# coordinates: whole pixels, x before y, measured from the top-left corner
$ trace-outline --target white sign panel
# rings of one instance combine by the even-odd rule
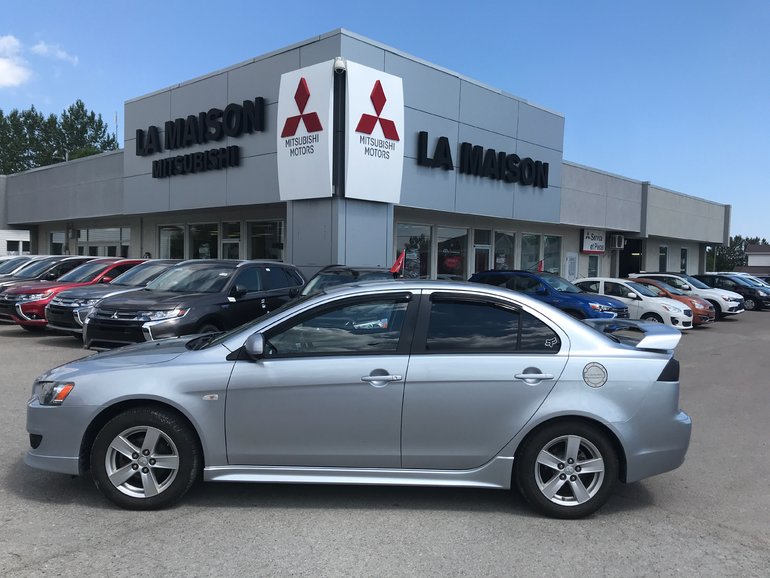
[[[404,151],[404,111],[403,84],[401,78],[353,62],[347,61],[346,134],[346,166],[345,197],[398,204],[400,201]]]
[[[280,83],[277,117],[277,160],[280,200],[288,200],[327,197],[332,196],[332,115],[333,93],[333,60],[283,74]]]
[[[596,254],[605,253],[606,249],[606,231],[599,230],[583,229],[581,250],[583,253]]]

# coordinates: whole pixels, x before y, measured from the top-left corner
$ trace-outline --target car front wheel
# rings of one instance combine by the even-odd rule
[[[150,510],[166,507],[181,498],[189,489],[197,478],[200,467],[200,452],[196,436],[188,424],[172,413],[156,408],[139,407],[128,410],[111,419],[100,431],[93,444],[91,454],[91,470],[95,484],[105,497],[121,507],[134,510]]]
[[[750,311],[757,309],[757,305],[754,299],[750,297],[744,299],[744,306],[745,310]]]
[[[595,427],[583,422],[572,421],[555,423],[538,430],[524,441],[515,461],[515,480],[522,495],[536,510],[554,518],[575,519],[590,515],[600,508],[609,498],[618,480],[619,464],[617,455],[607,436]]]

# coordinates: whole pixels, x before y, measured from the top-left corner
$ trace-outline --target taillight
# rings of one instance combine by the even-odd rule
[[[680,366],[679,361],[672,357],[667,364],[658,378],[657,381],[661,381],[674,382],[679,381],[680,371]]]

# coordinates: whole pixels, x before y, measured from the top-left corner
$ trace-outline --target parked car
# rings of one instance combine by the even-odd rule
[[[524,293],[560,309],[578,319],[591,318],[629,318],[628,307],[621,301],[611,298],[588,293],[566,280],[554,274],[542,272],[534,273],[529,271],[511,270],[490,270],[473,274],[468,281],[506,288]]]
[[[476,283],[401,280],[393,282],[345,285],[295,301],[233,331],[140,344],[75,360],[45,373],[35,380],[26,415],[31,447],[24,461],[35,468],[75,475],[89,473],[102,493],[120,507],[141,510],[162,508],[179,500],[199,477],[212,481],[425,485],[507,489],[516,486],[533,507],[550,516],[575,519],[595,512],[610,496],[619,481],[630,483],[677,468],[683,462],[690,438],[691,420],[679,407],[679,364],[672,354],[682,333],[667,326],[616,319],[578,320],[527,295]]]
[[[21,256],[5,256],[1,262],[0,260],[0,280],[23,268],[23,266],[31,261],[32,256],[26,255]]]
[[[717,318],[744,313],[743,297],[735,292],[712,288],[692,276],[681,273],[666,273],[642,272],[628,275],[630,279],[642,277],[661,281],[678,289],[688,295],[694,295],[704,298],[714,306]]]
[[[165,260],[156,259],[142,262],[116,277],[110,283],[81,286],[63,291],[53,297],[45,309],[45,316],[48,323],[48,328],[72,335],[78,339],[82,339],[82,330],[85,320],[97,302],[104,298],[139,290],[180,261],[171,259]]]
[[[749,311],[762,309],[770,306],[770,292],[767,288],[755,285],[738,275],[730,274],[715,274],[709,273],[696,275],[694,277],[709,286],[738,293],[742,296],[745,309]]]
[[[16,299],[8,296],[7,292],[17,286],[28,286],[37,285],[41,282],[55,280],[83,264],[93,259],[93,257],[85,257],[49,256],[31,263],[13,275],[0,281],[0,322],[15,323],[12,315],[15,310]]]
[[[234,328],[279,307],[297,295],[305,280],[299,270],[292,265],[272,261],[190,260],[176,265],[151,282],[142,290],[106,298],[100,301],[86,319],[83,331],[84,345],[90,348],[112,347],[196,333],[218,332]]]
[[[301,292],[301,295],[308,295],[322,291],[334,286],[347,283],[384,280],[391,280],[397,278],[397,274],[392,273],[389,269],[376,267],[357,267],[342,265],[331,265],[323,268],[319,271],[306,283]]]
[[[713,322],[716,318],[714,307],[709,302],[702,298],[692,295],[689,296],[672,286],[658,280],[641,278],[634,278],[633,281],[643,285],[659,297],[664,297],[678,301],[689,307],[693,313],[692,324],[696,326]]]
[[[682,330],[692,329],[693,312],[689,307],[674,300],[659,296],[654,292],[632,280],[612,278],[593,277],[582,279],[575,284],[586,292],[607,295],[619,300],[628,306],[630,318],[653,322],[664,323]]]
[[[68,273],[60,277],[55,281],[43,281],[28,285],[21,285],[8,288],[3,295],[4,305],[8,308],[11,319],[24,329],[31,331],[43,331],[48,323],[45,314],[46,307],[57,294],[67,289],[100,283],[108,283],[115,277],[143,261],[136,259],[99,258],[82,264]]]

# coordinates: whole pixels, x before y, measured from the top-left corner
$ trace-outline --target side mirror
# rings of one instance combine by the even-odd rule
[[[692,288],[690,285],[685,283],[680,288],[687,291],[691,290]]]
[[[536,295],[545,296],[548,294],[547,289],[541,284],[542,285],[538,285],[534,292]]]
[[[248,291],[248,290],[245,286],[241,285],[235,285],[231,292],[232,296],[237,299],[243,297]]]
[[[106,276],[99,281],[102,283],[110,283],[113,279],[112,277]]]
[[[264,338],[261,333],[257,332],[248,337],[244,344],[244,349],[249,356],[254,359],[258,359],[262,357],[264,353]]]
[[[52,271],[51,271],[44,276],[44,280],[56,280],[59,276],[56,272]]]
[[[629,299],[640,299],[638,295],[634,292],[628,292],[625,296]]]
[[[293,287],[289,289],[289,297],[291,298],[295,298],[299,294],[300,288],[298,287]]]

